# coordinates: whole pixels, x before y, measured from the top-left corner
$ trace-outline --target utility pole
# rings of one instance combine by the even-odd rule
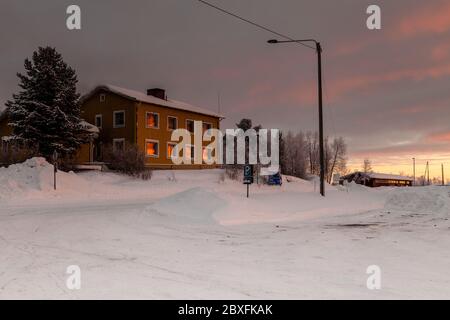
[[[415,169],[416,164],[416,162],[415,164],[416,160],[415,158],[411,158],[413,159],[413,186],[417,185],[416,184],[416,167]]]
[[[429,162],[427,161],[426,171],[427,179],[427,185],[430,185],[429,169]]]
[[[442,176],[442,186],[446,185],[445,184],[444,177],[444,164],[441,164]]]
[[[322,83],[322,48],[320,43],[316,41],[316,47],[318,58],[318,77],[319,113],[319,137],[320,159],[320,192],[322,196],[325,196],[325,173],[324,150],[324,144],[323,121],[323,106]]]

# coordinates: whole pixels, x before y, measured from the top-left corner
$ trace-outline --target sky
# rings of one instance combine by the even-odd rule
[[[272,45],[266,43],[274,35],[221,13],[195,0],[70,0],[43,0],[31,2],[27,0],[2,0],[0,14],[0,110],[18,89],[16,73],[23,71],[23,61],[39,46],[54,46],[78,73],[80,93],[86,93],[96,85],[106,83],[142,91],[154,87],[165,88],[169,97],[216,111],[220,108],[220,112],[226,116],[221,128],[231,128],[242,118],[251,118],[255,124],[292,131],[313,131],[318,129],[317,98],[317,62],[314,50],[294,44]],[[446,0],[369,0],[210,0],[210,2],[294,38],[316,38],[323,46],[324,107],[325,133],[329,136],[343,136],[349,144],[349,168],[360,169],[365,158],[371,159],[374,170],[379,172],[412,174],[412,157],[416,158],[418,176],[424,174],[426,161],[430,161],[431,176],[440,176],[442,162],[450,175],[450,1]],[[66,9],[72,3],[81,7],[82,29],[69,31],[66,27]],[[382,30],[368,30],[366,7],[376,3],[381,9]]]

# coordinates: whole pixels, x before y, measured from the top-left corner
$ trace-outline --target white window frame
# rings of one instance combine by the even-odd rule
[[[144,151],[145,149],[145,154],[146,158],[159,158],[160,154],[160,144],[159,140],[151,139],[146,139],[145,142],[145,146]],[[157,155],[148,155],[147,152],[147,143],[150,143],[148,142],[153,143],[157,143]]]
[[[99,95],[99,97],[100,103],[104,103],[106,100],[106,94],[102,93]]]
[[[171,145],[175,146],[173,147],[175,148],[178,144],[179,143],[171,142],[167,142],[166,149],[166,155],[167,159],[172,159],[168,152],[169,150],[168,146]]]
[[[116,148],[116,144],[117,142],[121,142],[123,143],[123,147],[125,150],[125,138],[115,138],[117,139],[113,139],[113,150],[114,152],[117,151]]]
[[[156,112],[148,111],[145,114],[145,127],[148,129],[159,129],[160,127],[160,123],[161,119],[160,118],[160,114]],[[157,115],[158,118],[158,122],[156,127],[149,127],[147,121],[147,115],[150,114]]]
[[[167,116],[167,129],[168,131],[172,131],[178,129],[179,126],[178,117],[174,116],[169,116],[171,115]],[[170,129],[169,126],[169,118],[177,119],[176,120],[176,128],[174,129]]]
[[[95,125],[99,128],[101,129],[103,126],[103,115],[101,114],[96,114],[95,117]],[[97,125],[97,119],[100,119],[100,126]]]
[[[188,131],[193,134],[194,133],[195,129],[195,120],[191,119],[186,119],[185,123],[186,127],[186,131],[187,129]],[[188,126],[188,121],[192,121],[193,123],[193,127],[194,125],[193,129],[194,131],[190,132],[192,131],[189,131]]]
[[[113,128],[125,128],[126,126],[126,115],[125,110],[115,110],[117,111],[113,111]],[[122,125],[116,125],[116,114],[118,114],[119,113],[123,113],[124,124]]]

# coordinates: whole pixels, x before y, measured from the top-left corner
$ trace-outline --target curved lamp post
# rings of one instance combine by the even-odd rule
[[[323,123],[323,109],[322,86],[322,48],[320,42],[313,39],[295,40],[279,40],[273,39],[267,41],[271,44],[294,43],[303,44],[311,42],[315,44],[315,49],[317,54],[318,60],[318,87],[319,121],[319,132],[320,166],[320,192],[322,196],[325,196],[325,174],[324,151]],[[313,47],[307,46],[310,48],[314,49]]]

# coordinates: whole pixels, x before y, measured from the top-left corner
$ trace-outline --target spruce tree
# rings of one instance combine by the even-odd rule
[[[13,100],[6,103],[14,138],[22,141],[38,150],[38,154],[49,159],[56,150],[62,157],[74,154],[83,140],[81,126],[79,98],[76,87],[78,81],[75,71],[63,61],[62,57],[55,48],[47,47],[40,47],[34,52],[31,61],[27,58],[24,64],[25,74],[18,73],[20,92],[13,95]]]

